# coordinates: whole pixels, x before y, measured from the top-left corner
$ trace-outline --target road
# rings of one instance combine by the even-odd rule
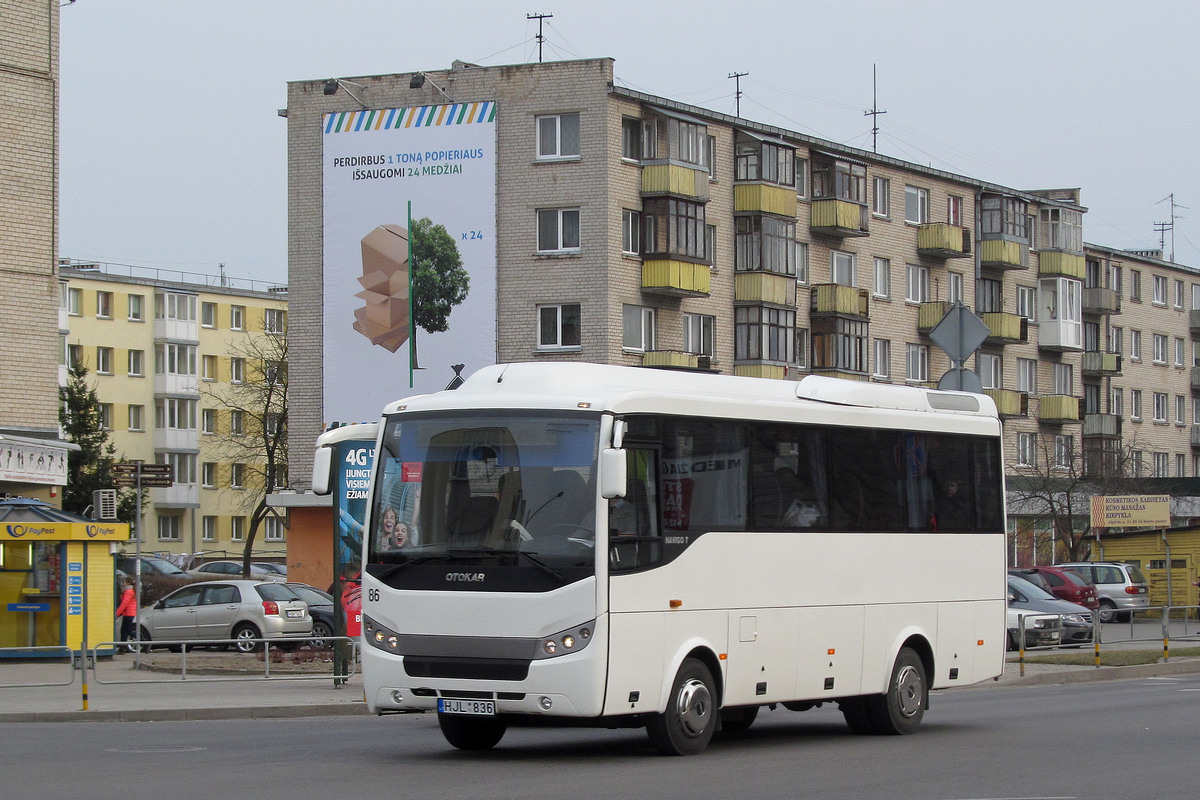
[[[757,800],[806,798],[870,800],[961,800],[980,798],[1186,798],[1192,800],[1200,793],[1196,759],[1196,720],[1200,718],[1200,675],[1035,687],[985,687],[935,693],[921,732],[904,738],[850,735],[836,709],[764,712],[749,733],[720,737],[701,757],[669,758],[653,754],[640,730],[512,729],[494,752],[457,752],[444,743],[433,716],[370,717],[100,724],[61,723],[0,725],[0,766],[5,796],[27,800],[70,797],[174,800],[240,798],[304,800],[329,797],[470,798],[687,798],[691,800]]]

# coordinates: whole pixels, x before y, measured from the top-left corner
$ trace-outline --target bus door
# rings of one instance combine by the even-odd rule
[[[608,519],[610,570],[614,572],[635,570],[655,563],[661,559],[661,537],[659,527],[659,501],[657,488],[658,470],[658,452],[649,448],[626,447],[627,480],[625,496],[609,500]]]

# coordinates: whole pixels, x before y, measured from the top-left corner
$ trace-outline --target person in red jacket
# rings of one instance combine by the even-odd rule
[[[134,585],[132,579],[126,578],[124,582],[124,586],[119,604],[116,610],[116,617],[121,620],[120,635],[120,642],[134,641],[135,637],[135,623],[137,608]]]

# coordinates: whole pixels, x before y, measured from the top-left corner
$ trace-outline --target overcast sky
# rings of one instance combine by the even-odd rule
[[[541,6],[489,0],[418,3],[394,0],[205,0],[187,3],[158,0],[79,0],[61,9],[61,257],[215,274],[221,262],[231,276],[286,283],[286,121],[276,114],[285,105],[287,81],[443,69],[458,59],[489,66],[537,61],[537,24],[526,13],[553,13],[544,24],[544,60],[613,57],[618,84],[727,113],[735,112],[733,72],[743,72],[741,116],[870,150],[873,63],[878,73],[879,153],[1020,189],[1081,187],[1086,241],[1127,250],[1159,247],[1155,224],[1171,221],[1170,194],[1178,204],[1173,246],[1177,262],[1200,268],[1200,159],[1196,86],[1200,86],[1200,3],[1190,0],[1010,0],[999,2],[924,0],[657,2],[554,0]]]

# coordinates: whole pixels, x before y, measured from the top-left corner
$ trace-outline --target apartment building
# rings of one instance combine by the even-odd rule
[[[353,78],[354,94],[327,91],[335,81],[306,81],[288,85],[290,210],[289,282],[296,297],[290,331],[294,363],[291,474],[308,475],[312,440],[339,411],[321,406],[321,159],[322,123],[331,112],[359,115],[359,124],[380,124],[377,110],[493,102],[497,126],[496,361],[587,361],[669,369],[697,369],[786,380],[823,374],[864,381],[934,385],[953,365],[929,335],[954,302],[964,302],[986,323],[988,338],[962,366],[974,372],[1005,420],[1007,462],[1031,467],[1046,453],[1050,469],[1066,469],[1086,451],[1092,467],[1133,429],[1152,469],[1197,469],[1181,412],[1191,394],[1186,373],[1196,359],[1183,306],[1194,272],[1153,258],[1085,245],[1080,189],[1026,191],[897,159],[618,86],[609,59],[483,67],[457,62],[448,70]],[[1148,294],[1139,305],[1121,287],[1136,270]],[[1117,321],[1144,310],[1156,316],[1136,323],[1141,361],[1133,360],[1134,324]],[[1150,389],[1170,375],[1172,389]]]
[[[257,480],[262,459],[228,442],[254,436],[260,416],[253,407],[223,401],[235,386],[262,381],[287,365],[261,362],[260,354],[287,353],[270,343],[287,335],[287,289],[238,279],[134,269],[77,263],[60,266],[63,365],[84,365],[101,404],[101,415],[119,459],[172,464],[175,482],[171,488],[151,488],[140,535],[144,552],[201,553],[210,556],[242,554],[254,501],[262,495]],[[284,521],[271,517],[260,530],[253,550],[258,557],[282,557],[286,548]]]

